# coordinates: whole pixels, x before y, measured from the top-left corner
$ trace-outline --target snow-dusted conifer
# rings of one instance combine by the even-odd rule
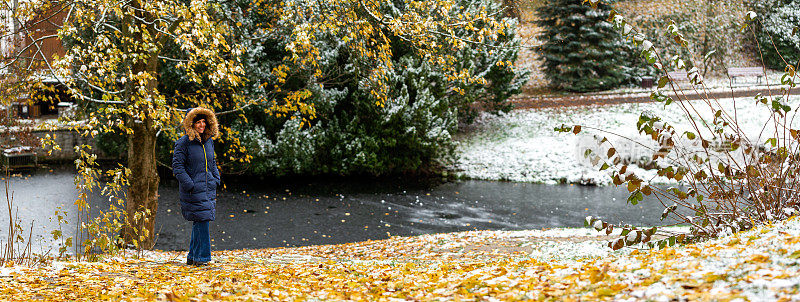
[[[764,62],[768,67],[783,70],[787,65],[791,65],[796,68],[800,58],[800,32],[796,29],[800,22],[800,5],[797,1],[787,0],[761,0],[755,1],[751,0],[751,6],[757,14],[757,19],[761,22],[755,24],[756,28],[756,38],[760,46],[760,50],[763,55]]]
[[[452,134],[456,131],[459,121],[470,121],[477,113],[472,104],[477,103],[491,110],[509,110],[508,97],[519,91],[527,73],[514,67],[519,43],[515,37],[517,21],[498,14],[491,19],[495,24],[485,24],[470,28],[454,27],[452,34],[435,35],[436,39],[423,46],[411,44],[406,38],[385,32],[390,40],[392,60],[390,64],[378,66],[389,72],[381,76],[385,86],[385,101],[376,100],[373,73],[365,72],[365,65],[374,64],[359,53],[354,53],[339,36],[318,33],[312,41],[319,52],[320,75],[299,65],[292,67],[293,76],[286,79],[283,90],[307,89],[312,93],[306,102],[312,103],[317,117],[304,124],[298,116],[264,116],[262,109],[249,109],[247,123],[240,123],[236,128],[247,134],[243,140],[255,157],[250,166],[256,173],[273,175],[290,174],[368,174],[377,175],[396,172],[418,171],[436,168],[438,159],[451,157],[453,149]],[[271,85],[261,85],[278,81],[274,68],[283,63],[293,30],[283,18],[273,28],[282,28],[262,40],[246,40],[247,57],[244,61],[249,74],[259,75],[249,85],[252,95],[282,95]],[[499,4],[489,0],[470,1],[455,0],[447,15],[474,15],[501,10]],[[401,15],[406,9],[406,1],[389,1],[381,4],[380,13],[390,19]],[[248,25],[270,20],[270,16],[251,16],[241,29],[246,31]],[[502,34],[485,34],[488,29],[504,23]],[[440,47],[449,51],[419,51],[420,47]],[[460,47],[449,48],[452,41],[459,41]]]
[[[630,49],[618,33],[607,20],[611,10],[610,6],[602,2],[598,4],[596,9],[582,4],[583,0],[548,0],[538,10],[539,18],[538,24],[544,29],[538,38],[545,43],[537,48],[543,58],[545,75],[555,89],[580,92],[595,91],[613,88],[629,82],[635,76],[629,67]]]

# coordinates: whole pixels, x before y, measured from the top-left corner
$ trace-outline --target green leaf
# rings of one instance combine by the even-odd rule
[[[646,51],[645,52],[645,56],[649,64],[655,64],[658,58],[655,53],[655,51],[651,48]],[[645,41],[648,42],[650,41]]]
[[[650,98],[651,100],[658,101],[662,101],[663,94],[661,94],[659,90],[657,90],[652,92],[651,91]],[[650,120],[648,119],[650,118],[645,115],[641,115],[640,117],[640,121],[644,120],[645,121]]]
[[[554,131],[557,132],[568,132],[572,129],[563,123],[562,125],[554,128]]]
[[[608,223],[599,220],[595,220],[593,223],[593,226],[596,231],[599,231],[607,227],[608,225]],[[600,222],[599,224],[597,223]]]
[[[777,143],[777,138],[770,138],[769,140],[768,138],[765,144],[771,144],[772,147],[776,147]]]
[[[662,88],[666,86],[667,85],[669,81],[669,77],[667,76],[663,76],[659,79],[658,84],[658,88]]]
[[[776,99],[772,101],[771,106],[774,111],[778,111],[782,110],[785,106],[783,106],[781,102],[777,99]]]
[[[673,205],[666,208],[665,209],[662,213],[661,218],[662,222],[667,216],[668,218],[669,213],[677,209],[677,205]]]
[[[600,169],[600,171],[602,171],[608,169],[610,167],[607,163],[603,163],[603,164]]]
[[[680,58],[676,57],[674,62],[677,69],[684,69],[686,68],[686,64],[684,60]]]
[[[627,24],[623,24],[622,27],[622,34],[625,35],[629,35],[631,32],[633,28],[633,27]]]
[[[688,139],[693,140],[697,137],[696,136],[693,132],[686,131],[685,133]]]
[[[708,61],[715,52],[716,54],[716,50],[711,50],[711,51],[707,53],[704,57],[704,62],[708,62]]]
[[[627,188],[629,192],[633,192],[639,188],[639,186],[635,183],[633,181],[629,181],[631,182],[628,182]]]
[[[751,21],[753,20],[758,16],[756,15],[758,14],[753,11],[748,11],[745,17],[746,22],[747,21]]]
[[[638,46],[639,45],[644,41],[646,37],[642,34],[641,33],[637,33],[633,38],[634,44]]]
[[[781,84],[793,86],[794,84],[794,79],[792,75],[789,74],[791,73],[785,73],[781,78]]]
[[[638,203],[637,194],[641,194],[641,191],[638,190],[632,193],[631,193],[627,199],[627,203],[632,203],[630,204],[637,205]]]

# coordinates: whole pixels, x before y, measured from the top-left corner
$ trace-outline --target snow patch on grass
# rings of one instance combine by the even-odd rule
[[[665,106],[661,103],[634,103],[616,105],[518,110],[499,115],[482,114],[475,123],[456,137],[458,158],[449,168],[461,177],[472,179],[530,182],[553,184],[559,183],[610,184],[609,170],[599,171],[584,155],[585,148],[597,148],[596,135],[607,137],[620,155],[632,162],[653,156],[652,140],[637,133],[636,124],[641,113],[645,111],[661,118],[674,127],[678,136],[687,131],[695,132],[690,125],[694,122],[686,118],[678,105]],[[755,143],[763,144],[769,134],[771,110],[765,105],[756,103],[753,98],[719,99],[719,104],[732,115],[736,114],[736,120],[746,136]],[[646,170],[636,165],[631,165],[632,171],[640,177],[653,183],[671,183],[666,178],[657,176],[655,170]],[[702,101],[690,101],[691,105],[705,118],[713,117],[714,111]],[[568,126],[583,125],[583,132],[579,135],[557,133],[553,129],[563,124]],[[798,107],[798,96],[792,96],[787,103],[794,108]],[[800,122],[796,119],[792,125],[797,126]],[[707,137],[711,134],[700,132]]]

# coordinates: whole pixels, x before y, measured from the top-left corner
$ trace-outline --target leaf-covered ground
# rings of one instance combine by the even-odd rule
[[[799,300],[800,274],[800,218],[703,243],[656,250],[629,250],[613,253],[603,247],[603,238],[586,229],[505,232],[485,231],[429,235],[329,246],[214,252],[215,264],[199,268],[183,264],[183,252],[148,252],[137,259],[134,255],[110,257],[98,262],[54,262],[47,266],[30,268],[17,266],[2,267],[0,300],[171,300],[180,301],[203,300],[376,300],[380,301],[423,300],[482,301],[509,300],[670,300],[674,298],[694,300]]]

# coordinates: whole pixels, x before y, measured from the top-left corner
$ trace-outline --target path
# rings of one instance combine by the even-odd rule
[[[576,94],[565,96],[527,96],[515,97],[510,100],[515,109],[543,108],[597,105],[606,105],[626,103],[652,102],[649,91],[638,92],[619,94],[604,93],[584,94]],[[708,98],[714,99],[729,98],[751,98],[760,93],[763,95],[770,95],[770,89],[764,86],[756,87],[739,87],[725,90],[721,89],[712,89],[708,94]],[[685,91],[685,98],[682,94],[680,99],[692,100],[701,99],[704,94],[699,94],[694,91]],[[800,89],[791,89],[791,95],[800,95]],[[772,94],[778,93],[781,89],[772,87]],[[669,95],[678,100],[671,91]]]

